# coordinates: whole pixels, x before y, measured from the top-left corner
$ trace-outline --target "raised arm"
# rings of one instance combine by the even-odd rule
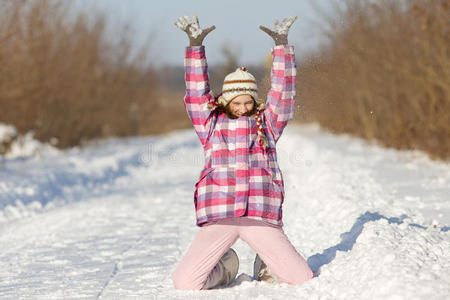
[[[272,48],[273,62],[271,72],[271,88],[268,93],[264,114],[269,130],[271,130],[275,140],[278,140],[287,124],[293,117],[295,106],[296,84],[296,65],[294,51],[294,47],[288,45],[288,32],[290,27],[297,17],[285,18],[281,23],[275,22],[275,29],[272,30],[260,25],[260,29],[270,35],[275,40],[275,47]]]
[[[214,97],[210,90],[208,72],[208,68],[205,53],[205,48],[202,44],[203,40],[209,32],[215,29],[215,25],[202,30],[199,25],[198,18],[194,15],[192,21],[187,16],[179,18],[175,25],[179,28],[187,33],[190,41],[190,46],[186,47],[184,60],[185,72],[186,94],[184,100],[185,107],[192,122],[195,130],[204,148],[210,131],[212,113],[207,107],[208,103],[213,101]]]

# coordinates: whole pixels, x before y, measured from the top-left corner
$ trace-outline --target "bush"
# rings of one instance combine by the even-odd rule
[[[448,1],[427,0],[371,1],[347,0],[335,6],[336,18],[329,18],[328,43],[319,54],[310,57],[299,64],[299,97],[301,105],[299,119],[304,122],[317,121],[325,127],[336,133],[349,133],[363,138],[376,140],[387,146],[402,149],[419,149],[429,153],[433,158],[450,159],[450,29],[448,16],[450,12]]]
[[[158,115],[158,78],[154,70],[146,66],[146,54],[150,49],[150,42],[146,43],[136,55],[132,55],[132,44],[130,35],[125,26],[114,29],[119,40],[114,42],[107,38],[108,21],[105,15],[82,12],[74,14],[69,1],[32,0],[26,1],[8,1],[2,0],[0,6],[0,122],[14,125],[22,135],[31,130],[40,141],[47,142],[57,137],[59,147],[67,147],[77,145],[83,141],[99,137],[120,136],[146,134],[158,131],[158,124],[152,123],[155,115]]]

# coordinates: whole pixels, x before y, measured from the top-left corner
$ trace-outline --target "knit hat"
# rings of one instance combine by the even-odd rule
[[[225,77],[223,85],[222,92],[218,97],[215,103],[208,106],[210,110],[214,109],[215,104],[221,105],[224,107],[233,99],[238,96],[243,95],[250,95],[255,101],[257,105],[257,110],[260,110],[264,108],[264,101],[258,98],[257,90],[257,86],[255,78],[245,67],[239,67],[233,72],[229,74]]]
[[[233,72],[229,74],[225,77],[221,94],[212,101],[207,104],[208,109],[212,111],[218,106],[220,105],[224,107],[237,96],[244,95],[250,95],[256,102],[256,111],[255,117],[257,124],[258,134],[260,137],[260,146],[264,148],[268,146],[268,142],[266,137],[263,132],[262,128],[260,115],[265,106],[265,101],[258,98],[256,79],[251,73],[249,73],[246,67],[239,67]]]

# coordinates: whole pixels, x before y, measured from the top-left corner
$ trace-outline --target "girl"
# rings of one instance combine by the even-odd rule
[[[236,253],[231,247],[238,238],[242,239],[257,253],[254,265],[254,279],[293,284],[301,284],[313,277],[313,273],[301,255],[295,250],[282,229],[282,206],[284,199],[284,182],[277,161],[276,144],[289,120],[294,116],[296,68],[293,47],[287,45],[288,30],[297,17],[285,18],[282,23],[275,22],[275,31],[260,25],[260,28],[274,39],[276,46],[272,48],[273,60],[271,75],[271,86],[266,102],[258,98],[256,79],[243,66],[225,77],[221,95],[215,98],[210,90],[203,38],[216,27],[214,26],[201,30],[198,19],[195,15],[191,21],[188,17],[181,18],[174,24],[187,33],[190,41],[185,53],[185,67],[186,93],[184,104],[203,147],[205,156],[205,166],[199,177],[194,195],[197,223],[200,228],[194,240],[172,275],[175,289],[209,289],[227,285],[233,281],[238,271],[239,263]]]

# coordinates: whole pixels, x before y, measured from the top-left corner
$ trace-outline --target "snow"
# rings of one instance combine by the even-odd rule
[[[1,123],[0,124],[0,142],[5,142],[11,140],[16,134],[17,136],[17,131],[15,127],[14,126]]]
[[[48,152],[56,153],[60,151],[53,146],[47,143],[42,143],[35,139],[33,132],[29,132],[22,136],[18,134],[16,129],[14,126],[0,123],[0,149],[2,148],[1,145],[10,143],[10,147],[9,151],[5,154],[3,158],[11,159],[16,158],[24,158],[28,157],[39,156],[43,152]],[[52,137],[51,141],[55,144],[57,143],[57,139]]]
[[[43,151],[38,157],[6,158],[0,168],[0,299],[240,299],[447,299],[450,292],[450,200],[450,164],[432,161],[421,152],[386,149],[346,135],[331,135],[316,125],[297,125],[289,124],[278,144],[279,162],[285,178],[286,194],[283,213],[286,233],[295,247],[320,274],[302,286],[250,281],[255,254],[242,240],[233,245],[240,258],[240,281],[227,288],[207,291],[176,291],[169,276],[197,233],[193,202],[194,185],[203,166],[203,156],[200,144],[193,130],[182,130],[163,136],[104,140],[87,146],[63,151]]]

